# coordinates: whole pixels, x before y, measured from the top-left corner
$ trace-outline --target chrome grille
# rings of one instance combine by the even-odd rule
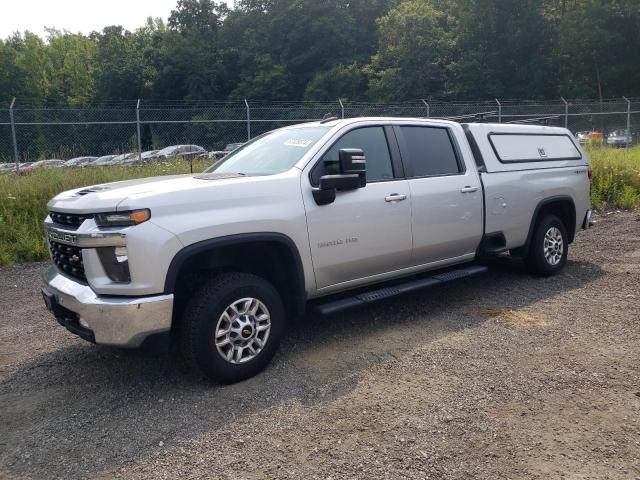
[[[55,224],[66,227],[68,229],[77,230],[80,226],[86,219],[93,218],[93,214],[73,214],[54,212],[49,213],[51,219]]]
[[[50,250],[54,263],[60,271],[74,278],[85,282],[87,281],[84,269],[82,254],[82,249],[74,246],[66,245],[50,240],[49,245]]]

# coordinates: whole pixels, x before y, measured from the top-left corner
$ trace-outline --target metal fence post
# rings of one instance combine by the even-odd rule
[[[13,110],[16,99],[14,96],[9,108],[11,128],[13,145],[15,165],[16,174],[19,174],[19,160],[16,135],[15,127],[14,114]]]
[[[626,148],[628,149],[632,141],[631,132],[631,102],[627,97],[623,96],[622,98],[627,102],[627,128],[626,137],[627,135]]]
[[[426,117],[429,118],[430,116],[430,106],[428,102],[425,99],[421,99],[421,100],[424,104],[425,105],[427,110],[427,114]]]
[[[341,109],[341,118],[344,119],[345,117],[345,109],[342,100],[340,98],[338,99]]]
[[[138,154],[138,159],[141,163],[142,159],[142,152],[141,137],[140,114],[140,99],[137,100],[136,111],[136,118],[137,132]]]
[[[567,101],[566,101],[564,97],[560,97],[563,102],[565,107],[564,122],[564,127],[567,128],[568,128],[568,123],[569,109],[569,105]]]
[[[495,99],[495,100],[498,106],[498,122],[501,123],[502,123],[502,106],[500,101],[496,98]]]
[[[246,107],[246,111],[247,131],[247,141],[251,141],[251,123],[250,108],[248,102],[245,97],[244,102]]]

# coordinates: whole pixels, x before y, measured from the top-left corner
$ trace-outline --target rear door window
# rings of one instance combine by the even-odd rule
[[[436,127],[402,126],[398,128],[401,134],[399,139],[403,149],[403,159],[408,163],[410,176],[417,177],[456,175],[463,171],[462,165],[459,159],[447,128]]]

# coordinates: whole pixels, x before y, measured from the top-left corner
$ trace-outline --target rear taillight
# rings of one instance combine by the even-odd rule
[[[593,171],[590,167],[588,170],[588,177],[590,181],[592,180],[593,176]]]

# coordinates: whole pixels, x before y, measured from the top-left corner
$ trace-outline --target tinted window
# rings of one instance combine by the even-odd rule
[[[412,176],[417,177],[458,174],[461,170],[458,162],[456,153],[446,128],[423,127],[401,127],[408,156],[412,166]]]
[[[350,131],[340,138],[323,157],[313,172],[312,177],[312,182],[316,185],[322,175],[339,174],[339,166],[338,161],[340,149],[351,148],[357,148],[362,149],[366,158],[366,177],[368,182],[393,179],[393,172],[390,154],[383,127],[366,127]]]

